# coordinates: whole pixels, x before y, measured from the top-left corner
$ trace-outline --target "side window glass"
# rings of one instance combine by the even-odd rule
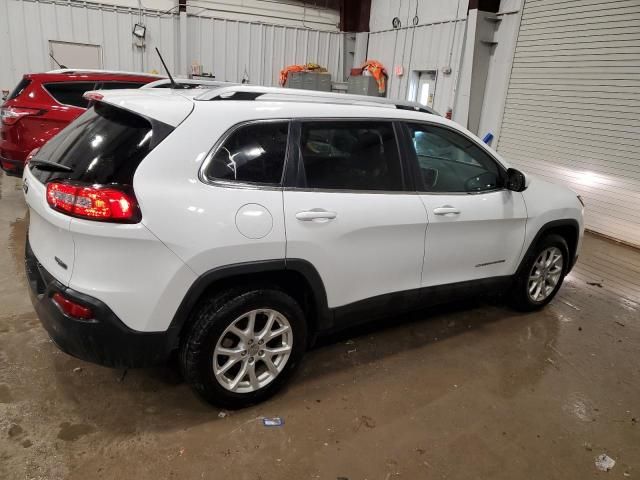
[[[68,82],[66,83],[53,83],[45,84],[44,87],[55,100],[61,104],[74,106],[84,108],[88,108],[88,101],[82,97],[86,91],[94,90],[95,82]]]
[[[460,134],[446,128],[428,125],[408,124],[413,146],[416,154],[425,191],[431,192],[478,192],[496,189],[502,187],[502,176],[500,168],[492,158],[471,140]]]
[[[217,150],[211,159],[204,173],[205,177],[210,180],[216,180],[271,184],[280,184],[285,160],[289,125],[285,120],[281,122],[259,122],[241,126],[232,133]]]
[[[313,122],[303,123],[301,134],[301,161],[306,185],[299,185],[308,188],[359,190],[403,191],[403,183],[401,166],[393,125],[389,122],[350,121],[336,122]]]

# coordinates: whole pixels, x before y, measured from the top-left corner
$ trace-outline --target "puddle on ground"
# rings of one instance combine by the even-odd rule
[[[68,422],[64,422],[60,424],[60,430],[57,436],[60,439],[66,441],[73,442],[77,440],[83,436],[94,432],[96,430],[93,426],[85,424],[71,424]]]
[[[0,384],[0,403],[11,403],[12,401],[12,397],[11,392],[8,385],[4,384]]]
[[[8,246],[8,250],[14,263],[17,276],[23,283],[25,278],[24,269],[24,249],[26,238],[26,230],[28,223],[28,214],[22,218],[18,218],[9,224]]]

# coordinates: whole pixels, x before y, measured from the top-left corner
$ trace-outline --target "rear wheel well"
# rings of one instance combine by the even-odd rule
[[[191,315],[201,302],[206,299],[223,292],[244,291],[269,288],[280,290],[289,295],[299,304],[305,315],[309,342],[314,338],[319,326],[318,312],[320,307],[310,283],[304,275],[294,270],[282,270],[240,274],[220,278],[210,283],[199,295],[188,313],[179,333],[179,339],[182,339],[190,327],[192,322]]]

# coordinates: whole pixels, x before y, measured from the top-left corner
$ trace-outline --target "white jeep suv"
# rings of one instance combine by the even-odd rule
[[[235,86],[205,90],[154,89],[89,92],[93,106],[32,156],[24,174],[24,192],[31,213],[25,260],[33,303],[46,330],[59,348],[76,357],[111,367],[132,367],[162,363],[176,350],[187,382],[208,401],[232,409],[265,400],[284,384],[318,334],[384,316],[394,315],[461,296],[503,292],[519,309],[539,309],[551,300],[577,259],[583,232],[583,204],[573,191],[521,174],[470,132],[424,108],[363,97],[259,87]]]

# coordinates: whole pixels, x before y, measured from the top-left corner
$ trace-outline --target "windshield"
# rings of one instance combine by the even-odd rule
[[[43,183],[53,180],[70,180],[96,184],[105,184],[116,183],[131,186],[136,168],[145,157],[172,131],[173,127],[107,104],[98,102],[43,146],[33,159],[60,164],[72,168],[71,172],[48,171],[32,165],[31,172]]]

